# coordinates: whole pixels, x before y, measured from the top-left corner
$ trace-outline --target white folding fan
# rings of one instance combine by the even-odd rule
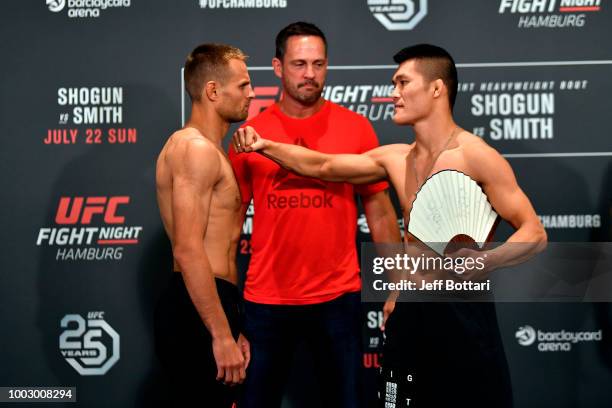
[[[467,236],[481,248],[487,240],[491,237],[498,220],[498,215],[493,209],[482,189],[473,179],[461,172],[453,170],[443,170],[433,175],[425,182],[417,193],[410,214],[408,230],[412,235],[427,245],[439,255],[443,256],[448,243],[459,236]]]

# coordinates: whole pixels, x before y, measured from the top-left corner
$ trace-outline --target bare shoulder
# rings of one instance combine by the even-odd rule
[[[457,141],[470,172],[479,178],[485,178],[509,169],[509,165],[504,157],[495,149],[489,145],[481,138],[467,131],[463,131],[458,136]]]
[[[467,159],[480,159],[503,158],[494,148],[489,145],[481,138],[467,131],[463,131],[458,135],[457,140],[460,149]]]
[[[456,141],[462,149],[477,150],[489,146],[482,138],[475,135],[465,130],[461,130],[457,135]]]
[[[184,172],[193,173],[208,172],[219,167],[220,160],[218,148],[210,141],[204,137],[195,128],[185,128],[179,130],[172,134],[162,151],[158,160],[164,160],[169,167],[175,172]]]

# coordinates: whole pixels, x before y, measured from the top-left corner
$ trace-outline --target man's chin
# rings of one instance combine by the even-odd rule
[[[234,123],[241,122],[247,119],[248,115],[248,112],[244,112],[246,113],[242,113],[235,115],[225,119],[230,123]]]
[[[313,105],[318,102],[321,97],[322,93],[322,89],[314,89],[310,91],[302,90],[298,90],[293,95],[292,93],[293,98],[297,100],[301,103],[308,106]]]
[[[399,126],[408,126],[413,124],[413,121],[406,118],[399,117],[397,114],[392,117],[392,121],[395,122],[393,123]]]
[[[319,92],[320,93],[316,93],[305,95],[301,95],[298,99],[301,103],[307,106],[311,106],[316,104],[320,99],[321,97],[321,93]]]

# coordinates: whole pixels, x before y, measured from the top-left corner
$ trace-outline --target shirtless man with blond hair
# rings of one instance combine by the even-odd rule
[[[328,155],[309,150],[303,147],[272,142],[260,136],[251,128],[241,129],[234,134],[234,148],[239,152],[256,151],[301,175],[339,182],[370,183],[385,179],[390,180],[398,195],[406,226],[416,193],[428,177],[442,170],[450,169],[464,172],[480,185],[497,213],[516,229],[505,244],[488,251],[486,269],[465,275],[464,279],[483,280],[492,270],[526,261],[546,246],[546,234],[528,198],[520,188],[508,162],[480,138],[460,128],[453,119],[452,111],[457,91],[457,76],[455,64],[448,52],[436,46],[422,44],[402,49],[393,58],[399,65],[393,76],[394,123],[412,126],[415,133],[415,143],[385,145],[359,155],[351,154]],[[512,405],[512,394],[508,370],[493,303],[396,303],[392,296],[385,304],[385,334],[383,377],[399,385],[390,398],[398,400],[398,407],[436,406],[507,407]],[[381,392],[381,407],[385,402],[385,388]],[[414,382],[406,381],[407,373],[413,374]],[[461,249],[468,257],[470,249]],[[412,397],[412,405],[408,405],[407,397]],[[511,245],[516,242],[527,245]]]
[[[191,116],[185,127],[177,131],[168,139],[158,158],[156,172],[157,198],[164,227],[171,241],[174,260],[174,275],[156,310],[156,349],[171,384],[173,404],[177,399],[182,402],[181,406],[194,406],[206,403],[215,407],[231,407],[236,398],[234,385],[243,382],[250,357],[248,341],[240,334],[237,279],[235,260],[237,243],[241,229],[239,213],[241,205],[240,194],[230,163],[220,144],[231,123],[246,119],[250,102],[254,95],[245,61],[246,57],[238,48],[220,44],[203,44],[194,49],[185,63],[185,85],[192,101]]]

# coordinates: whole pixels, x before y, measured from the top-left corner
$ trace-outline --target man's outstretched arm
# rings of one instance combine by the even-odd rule
[[[317,178],[328,181],[345,182],[356,184],[367,184],[386,179],[388,174],[378,158],[384,146],[362,154],[325,154],[299,146],[274,142],[263,138],[250,126],[236,130],[233,137],[234,148],[237,153],[250,152],[258,152],[273,160],[283,167],[304,176]]]

